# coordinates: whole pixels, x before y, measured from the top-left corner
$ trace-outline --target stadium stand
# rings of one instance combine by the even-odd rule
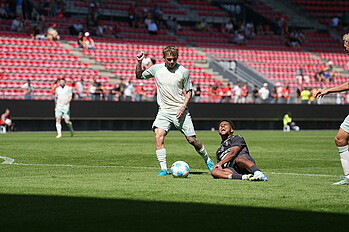
[[[131,80],[137,88],[143,82],[149,98],[154,96],[154,84],[153,80],[140,81],[134,78],[134,54],[140,50],[144,50],[151,54],[158,61],[162,60],[160,49],[169,42],[180,47],[180,63],[189,68],[194,84],[200,84],[204,97],[202,101],[207,102],[209,86],[221,81],[208,67],[208,57],[212,57],[217,60],[238,60],[274,82],[296,86],[295,71],[300,65],[304,66],[307,74],[312,77],[322,63],[331,60],[334,64],[336,77],[333,82],[325,84],[330,86],[344,80],[345,70],[347,70],[346,55],[337,53],[342,52],[341,43],[328,32],[308,31],[304,32],[306,40],[300,47],[289,47],[285,41],[285,37],[278,34],[268,35],[256,34],[253,39],[247,39],[245,45],[230,44],[230,34],[222,32],[222,24],[230,19],[231,13],[218,5],[207,1],[168,0],[144,1],[104,1],[99,7],[99,13],[104,16],[98,20],[98,24],[103,26],[120,27],[122,37],[116,38],[92,35],[97,45],[95,50],[81,50],[76,43],[76,36],[71,36],[69,29],[73,23],[83,24],[86,31],[86,15],[91,12],[91,5],[85,1],[67,1],[66,11],[73,17],[60,17],[54,16],[46,17],[45,21],[41,23],[42,28],[47,28],[56,23],[58,32],[62,37],[62,41],[49,41],[29,40],[29,34],[30,22],[26,21],[27,29],[25,33],[10,32],[12,19],[1,19],[0,50],[0,69],[2,77],[1,84],[2,98],[11,98],[20,99],[22,95],[21,84],[28,79],[32,81],[35,88],[35,99],[51,99],[51,90],[52,82],[58,77],[64,77],[72,81],[82,78],[89,81],[96,77],[102,82],[107,91],[121,78],[127,81]],[[181,19],[182,29],[177,31],[173,31],[166,28],[159,28],[157,35],[150,35],[144,27],[131,27],[128,21],[128,11],[133,3],[138,11],[150,12],[155,8],[161,9],[163,19],[174,17]],[[256,1],[252,4],[246,2],[247,6],[267,19],[274,24],[277,17],[288,17],[260,1]],[[325,5],[325,1],[313,1],[291,0],[310,12],[317,7]],[[194,25],[205,18],[209,26],[209,30],[198,30]],[[310,83],[306,83],[303,87],[319,87],[318,83],[311,77]],[[337,13],[344,11],[333,8],[329,9]],[[246,1],[235,1],[240,5]],[[197,20],[193,21],[188,15],[192,16]],[[340,4],[345,5],[344,0]]]

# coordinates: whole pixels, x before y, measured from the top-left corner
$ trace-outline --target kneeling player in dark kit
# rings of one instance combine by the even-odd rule
[[[254,160],[250,155],[247,145],[243,137],[239,135],[233,135],[234,131],[234,124],[229,120],[222,120],[219,125],[218,131],[222,139],[221,145],[218,149],[216,153],[217,163],[214,167],[211,174],[214,178],[229,179],[233,179],[255,181],[267,181],[267,177],[263,174],[257,166]]]

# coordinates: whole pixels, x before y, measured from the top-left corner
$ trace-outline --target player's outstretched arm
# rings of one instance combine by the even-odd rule
[[[185,97],[184,102],[180,109],[178,111],[176,117],[178,119],[182,117],[185,111],[186,110],[192,96],[192,90],[190,90],[185,93]]]
[[[320,98],[330,93],[335,93],[344,91],[349,90],[349,82],[347,82],[343,84],[332,88],[326,89],[322,89],[318,90],[318,91],[315,96],[316,98]]]
[[[142,60],[144,59],[145,55],[146,54],[142,51],[138,53],[136,57],[137,59],[137,63],[135,71],[136,77],[137,79],[141,79],[142,77]]]

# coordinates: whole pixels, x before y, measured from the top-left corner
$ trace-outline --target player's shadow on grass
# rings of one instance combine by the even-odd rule
[[[207,172],[197,172],[199,171],[195,172],[190,171],[190,175],[197,175],[210,174]]]
[[[162,231],[248,231],[326,231],[347,232],[349,227],[348,214],[321,213],[317,212],[286,210],[278,209],[222,205],[216,204],[183,203],[173,202],[150,201],[111,199],[46,196],[22,195],[9,195],[1,194],[0,199],[0,212],[1,232],[34,231],[66,232],[71,231],[99,231],[103,232],[108,231]],[[234,203],[234,196],[229,196]]]

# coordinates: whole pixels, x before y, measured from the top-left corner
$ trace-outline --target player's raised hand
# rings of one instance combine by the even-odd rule
[[[145,52],[143,51],[139,52],[137,55],[137,59],[139,62],[143,60],[145,56]]]
[[[328,90],[324,89],[320,89],[318,90],[317,91],[317,92],[315,96],[315,98],[319,99],[323,97],[324,95],[328,94]]]

